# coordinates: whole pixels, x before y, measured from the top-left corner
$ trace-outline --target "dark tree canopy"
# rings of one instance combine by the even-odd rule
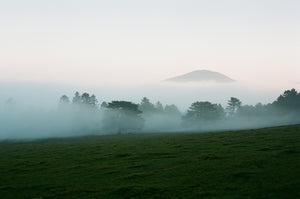
[[[284,91],[284,93],[278,97],[276,101],[273,102],[273,104],[274,106],[282,109],[293,110],[300,111],[300,93],[299,93],[294,89],[290,89],[292,90],[288,90]]]
[[[131,102],[125,101],[113,101],[108,104],[107,108],[116,110],[130,113],[134,114],[138,114],[143,113],[138,109],[138,105]]]
[[[144,97],[141,102],[138,108],[144,113],[146,114],[149,113],[153,113],[155,110],[154,104],[152,104],[148,98]]]
[[[224,110],[221,105],[213,104],[209,102],[205,101],[206,102],[198,102],[200,101],[192,103],[192,104],[187,112],[186,116],[185,114],[185,119],[193,121],[215,121],[219,119],[222,119],[222,117],[224,114]]]
[[[77,105],[93,108],[97,108],[98,104],[98,102],[95,95],[94,94],[90,95],[90,94],[86,92],[81,95],[80,94],[79,92],[75,92],[72,102],[73,105]]]
[[[97,107],[98,102],[95,95],[93,93],[90,98],[89,103],[92,107]]]
[[[72,100],[72,103],[75,104],[80,104],[81,102],[81,97],[78,91],[77,92],[76,91]]]
[[[228,99],[228,104],[226,108],[227,112],[229,116],[232,116],[237,113],[240,108],[242,104],[240,100],[238,98],[232,97],[231,97],[229,101]]]
[[[125,101],[113,101],[109,103],[108,104],[105,118],[104,119],[104,123],[111,131],[119,133],[139,130],[143,127],[144,123],[144,120],[138,114],[142,113],[138,108],[138,104],[135,104],[131,102]]]
[[[85,104],[89,104],[90,100],[90,95],[87,93],[83,93],[81,96],[81,103]]]

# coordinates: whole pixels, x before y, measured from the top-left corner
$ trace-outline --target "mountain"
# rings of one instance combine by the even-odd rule
[[[211,81],[219,83],[228,83],[236,81],[223,74],[217,72],[206,70],[197,70],[195,71],[178,76],[171,78],[170,78],[165,81],[179,82],[183,83],[188,82],[204,82]]]

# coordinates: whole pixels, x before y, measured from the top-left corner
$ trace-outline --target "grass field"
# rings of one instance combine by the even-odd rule
[[[51,198],[187,198],[300,198],[300,125],[295,125],[254,130],[234,131],[211,133],[144,134],[78,137],[74,138],[47,139],[24,142],[0,141],[0,198],[6,199],[13,198],[34,198],[38,199]]]

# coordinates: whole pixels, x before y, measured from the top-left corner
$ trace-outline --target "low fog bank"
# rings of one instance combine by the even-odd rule
[[[237,118],[228,119],[216,122],[217,123],[207,122],[208,123],[203,122],[202,125],[197,125],[188,127],[183,130],[188,131],[203,132],[214,131],[235,130],[239,130],[254,129],[261,128],[278,126],[287,125],[300,124],[300,113],[296,114],[288,114],[280,116],[270,116],[258,115],[254,117],[249,118],[244,116]]]
[[[11,107],[9,108],[5,107],[4,110],[2,108],[0,115],[0,124],[1,128],[0,133],[0,139],[24,139],[56,137],[78,136],[86,134],[88,135],[100,128],[101,115],[85,110],[80,110],[64,111],[60,110],[46,111],[40,109],[28,108],[24,108],[20,110]]]
[[[254,105],[259,102],[264,103],[272,102],[283,90],[294,87],[294,86],[273,89],[269,88],[262,88],[259,86],[252,87],[249,83],[242,82],[238,82],[227,84],[201,83],[191,83],[181,84],[165,82],[161,82],[154,84],[120,85],[103,84],[92,86],[72,85],[47,82],[0,82],[0,105],[5,102],[8,98],[12,97],[16,101],[18,106],[38,108],[41,108],[45,110],[54,110],[57,106],[57,102],[60,95],[65,94],[71,97],[76,91],[92,93],[96,95],[99,101],[108,101],[119,100],[130,101],[135,103],[139,103],[142,97],[146,96],[153,101],[159,101],[164,104],[175,104],[181,112],[186,111],[192,102],[199,101],[197,100],[216,102],[226,106],[228,99],[233,96],[237,97],[245,104]]]
[[[286,91],[272,102],[267,104],[245,105],[243,101],[235,97],[230,97],[225,105],[213,103],[208,101],[196,101],[191,104],[188,109],[181,111],[175,104],[164,104],[158,101],[154,103],[146,97],[142,98],[138,103],[123,100],[106,102],[98,100],[94,94],[76,92],[73,96],[62,95],[60,98],[55,100],[56,106],[51,109],[46,109],[30,106],[26,106],[12,98],[5,100],[0,107],[0,140],[13,139],[27,139],[91,135],[122,134],[132,133],[163,132],[172,132],[213,131],[256,128],[300,123],[300,94],[294,89]]]

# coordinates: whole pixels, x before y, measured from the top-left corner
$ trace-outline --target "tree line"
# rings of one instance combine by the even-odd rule
[[[108,131],[120,133],[125,132],[132,132],[142,130],[145,125],[151,126],[153,124],[161,124],[168,122],[171,126],[180,123],[180,126],[187,127],[201,128],[202,126],[215,125],[224,122],[237,122],[242,118],[244,122],[263,122],[262,120],[276,116],[279,121],[282,116],[288,116],[293,119],[300,115],[300,92],[298,92],[294,89],[284,91],[274,102],[267,104],[245,105],[236,97],[232,97],[228,100],[226,108],[220,104],[212,103],[208,101],[197,101],[191,104],[189,108],[183,113],[180,112],[176,105],[173,104],[164,106],[161,102],[152,103],[147,97],[142,98],[141,102],[137,104],[129,101],[120,101],[102,102],[101,105],[94,94],[76,92],[71,100],[67,95],[62,95],[59,101],[59,108],[64,111],[76,110],[78,115],[79,111],[89,110],[82,117],[83,120],[86,114],[92,114],[91,111],[95,113],[100,112],[104,115],[101,117],[102,127]]]

